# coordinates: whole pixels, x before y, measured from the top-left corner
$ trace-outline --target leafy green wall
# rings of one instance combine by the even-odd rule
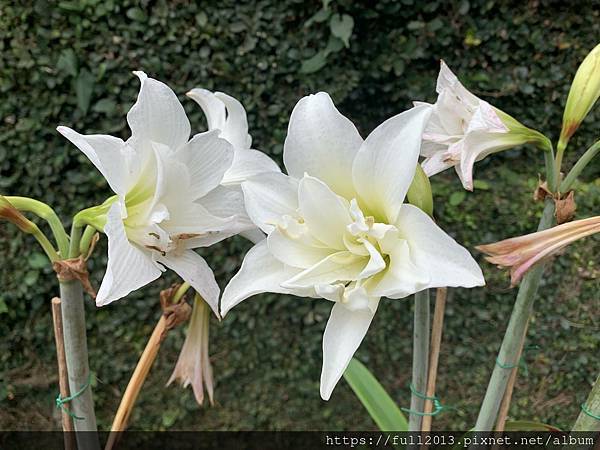
[[[125,114],[135,100],[139,84],[129,72],[140,69],[166,82],[180,94],[196,132],[204,129],[200,109],[182,95],[195,86],[231,93],[246,105],[255,146],[280,160],[290,110],[302,95],[320,90],[328,91],[342,111],[356,122],[364,136],[384,119],[409,107],[413,99],[433,101],[438,59],[443,58],[471,90],[527,124],[556,139],[569,83],[578,63],[600,38],[598,1],[429,1],[329,2],[327,14],[319,1],[149,1],[77,0],[54,2],[39,0],[0,3],[0,193],[37,197],[54,206],[65,221],[80,208],[103,201],[109,194],[108,187],[86,158],[57,134],[54,127],[63,123],[85,133],[107,133],[127,137]],[[215,366],[217,407],[196,407],[191,391],[164,387],[183,341],[183,330],[174,331],[166,340],[131,421],[135,429],[371,429],[375,427],[343,381],[327,404],[318,396],[322,333],[330,306],[328,302],[264,295],[241,304],[220,324],[213,322],[211,348]],[[511,415],[521,419],[538,419],[568,428],[600,367],[598,349],[600,326],[598,239],[590,239],[567,250],[548,270],[530,328],[528,345],[539,345],[541,350],[527,353],[528,373],[520,372]],[[0,225],[0,428],[57,428],[53,399],[57,389],[49,300],[57,291],[55,280],[32,241],[5,224]],[[487,289],[455,290],[449,301],[441,360],[438,394],[444,403],[459,408],[440,415],[433,424],[439,429],[466,428],[473,424],[515,296],[505,274],[486,264]],[[451,171],[435,178],[436,214],[442,226],[468,247],[534,230],[541,207],[530,200],[544,159],[533,148],[511,150],[480,163],[475,170],[482,189],[466,194]],[[90,300],[87,309],[91,366],[97,377],[95,392],[100,427],[107,428],[138,356],[160,313],[156,292],[172,280],[167,279],[108,307],[96,309]],[[409,402],[411,300],[384,302],[358,355],[403,405]],[[248,244],[237,237],[204,252],[222,285],[233,275]],[[578,196],[580,218],[599,212],[600,163],[587,169]],[[566,160],[569,164],[599,134],[597,109],[574,139]],[[106,262],[104,241],[90,263],[97,286]]]

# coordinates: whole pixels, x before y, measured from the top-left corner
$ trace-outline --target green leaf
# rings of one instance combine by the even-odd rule
[[[381,431],[408,431],[408,424],[406,419],[401,411],[378,381],[364,365],[356,359],[352,359],[343,376]]]
[[[38,252],[33,252],[29,255],[28,260],[29,266],[34,269],[41,269],[45,267],[49,264],[49,261],[46,255],[42,253]]]
[[[115,101],[111,99],[101,99],[92,107],[93,111],[106,114],[107,115],[109,115],[116,111],[116,109],[117,105]]]
[[[83,69],[76,78],[75,83],[75,88],[77,100],[77,104],[83,113],[87,113],[89,108],[93,92],[95,81],[95,77],[87,69]]]
[[[8,307],[3,297],[0,297],[0,314],[8,313]]]
[[[327,59],[327,53],[324,51],[320,51],[312,57],[302,62],[302,65],[299,72],[307,74],[313,73],[318,71],[326,65]]]
[[[464,201],[466,197],[466,192],[462,190],[452,193],[449,199],[449,204],[452,206],[457,206]]]
[[[331,17],[330,22],[330,28],[332,35],[338,38],[343,42],[346,47],[349,47],[349,40],[352,34],[353,29],[354,25],[354,21],[352,17],[346,14],[342,15],[336,14]]]
[[[321,9],[305,22],[304,25],[305,28],[309,28],[313,23],[320,23],[325,21],[330,18],[331,12],[332,11],[325,9]]]
[[[344,44],[340,39],[333,36],[330,36],[328,42],[328,43],[324,51],[327,57],[329,54],[339,52],[344,46]]]
[[[146,14],[141,8],[137,7],[133,7],[129,9],[128,9],[126,13],[126,16],[131,19],[138,22],[144,22],[148,19]]]
[[[490,189],[490,185],[486,181],[478,180],[474,180],[473,185],[474,189],[483,190],[488,190]]]
[[[560,429],[551,425],[539,422],[522,420],[517,421],[507,421],[505,424],[505,431],[543,431],[560,432]]]
[[[65,49],[60,55],[56,66],[57,70],[61,71],[73,77],[77,76],[78,70],[78,65],[77,58],[73,49]]]

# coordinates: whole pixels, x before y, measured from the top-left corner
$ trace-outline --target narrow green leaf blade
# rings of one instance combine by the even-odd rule
[[[381,431],[408,431],[408,423],[405,417],[401,411],[378,381],[364,365],[356,359],[352,359],[345,372],[344,377],[369,414]]]

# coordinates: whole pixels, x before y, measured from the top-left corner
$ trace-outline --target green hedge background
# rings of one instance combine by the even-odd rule
[[[346,0],[324,2],[299,0],[239,2],[72,0],[54,2],[39,0],[0,3],[0,193],[36,197],[54,206],[66,223],[78,209],[100,202],[110,194],[106,183],[82,154],[54,131],[62,123],[85,133],[104,133],[127,137],[125,115],[137,96],[138,82],[130,71],[141,70],[169,84],[181,97],[196,132],[204,130],[200,108],[182,95],[194,86],[227,92],[241,100],[247,109],[254,145],[280,161],[289,113],[300,96],[320,90],[329,92],[340,109],[357,124],[364,137],[381,121],[409,107],[413,99],[434,101],[438,59],[443,58],[472,91],[556,141],[569,84],[580,60],[600,41],[599,1],[404,1],[354,2]],[[322,336],[330,303],[263,294],[240,305],[220,324],[212,321],[211,346],[216,382],[216,407],[196,406],[191,390],[165,386],[184,338],[184,329],[173,331],[166,340],[131,419],[133,429],[287,429],[376,429],[343,380],[327,403],[318,396]],[[571,247],[554,261],[541,288],[527,343],[540,349],[526,353],[527,371],[520,371],[510,416],[516,419],[538,419],[568,429],[599,370],[600,298],[599,238],[591,238]],[[60,419],[52,401],[58,391],[49,299],[57,292],[56,280],[32,240],[17,233],[12,225],[0,224],[0,429],[58,429]],[[444,404],[456,407],[434,419],[436,429],[466,429],[473,425],[515,297],[506,273],[482,262],[489,285],[484,289],[454,290],[449,300],[440,366],[438,394]],[[465,193],[451,170],[434,178],[436,214],[443,227],[467,247],[533,231],[542,208],[530,200],[544,159],[532,147],[504,152],[477,165],[475,177],[481,181],[475,193]],[[107,430],[129,377],[160,312],[157,291],[175,280],[172,276],[100,310],[88,298],[87,313],[91,367],[97,378],[94,388],[99,426]],[[384,302],[357,356],[375,373],[398,402],[408,407],[411,348],[411,300]],[[235,237],[204,252],[222,286],[235,272],[249,243]],[[578,217],[600,213],[600,164],[597,160],[585,173],[577,188]],[[598,107],[572,141],[567,157],[567,167],[598,135]],[[89,265],[98,286],[106,263],[106,243],[104,239]]]

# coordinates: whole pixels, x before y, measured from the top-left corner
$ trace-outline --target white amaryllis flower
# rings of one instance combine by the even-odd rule
[[[96,300],[98,307],[121,298],[159,277],[166,267],[171,268],[200,293],[218,315],[219,288],[207,263],[192,249],[209,245],[234,234],[254,228],[253,224],[245,217],[242,200],[221,184],[224,174],[231,168],[235,150],[230,143],[218,137],[219,131],[211,131],[190,137],[190,124],[183,108],[173,91],[163,83],[147,77],[143,72],[135,72],[141,82],[141,88],[136,102],[126,116],[132,135],[127,141],[107,135],[82,135],[66,127],[58,127],[58,131],[79,148],[101,172],[116,195],[102,206],[82,212],[80,216],[92,222],[108,235],[108,267]]]
[[[525,127],[514,119],[468,91],[442,60],[436,90],[439,95],[423,134],[423,142],[420,154],[426,158],[421,165],[429,177],[449,168],[454,167],[465,189],[473,191],[473,167],[475,163],[494,153],[529,142],[548,146],[547,139],[539,133]],[[415,102],[417,106],[423,103]]]
[[[430,113],[429,106],[416,107],[384,122],[363,141],[354,125],[338,111],[326,92],[302,98],[292,112],[284,148],[284,161],[289,175],[270,173],[252,178],[242,184],[248,213],[252,219],[269,237],[249,250],[240,270],[230,282],[223,293],[221,308],[222,315],[248,297],[263,292],[283,293],[306,297],[320,297],[334,302],[323,340],[323,367],[321,379],[321,397],[327,399],[365,335],[382,297],[398,299],[430,287],[449,286],[473,287],[485,284],[481,270],[468,252],[440,229],[429,216],[410,204],[404,204],[404,198],[415,173],[423,128]]]
[[[214,404],[213,394],[214,390],[213,385],[213,374],[212,367],[209,356],[209,334],[210,312],[207,304],[197,295],[196,295],[187,335],[182,348],[175,368],[166,386],[171,384],[175,380],[179,381],[184,388],[191,384],[197,403],[203,405],[205,387],[208,394],[210,405]]]

